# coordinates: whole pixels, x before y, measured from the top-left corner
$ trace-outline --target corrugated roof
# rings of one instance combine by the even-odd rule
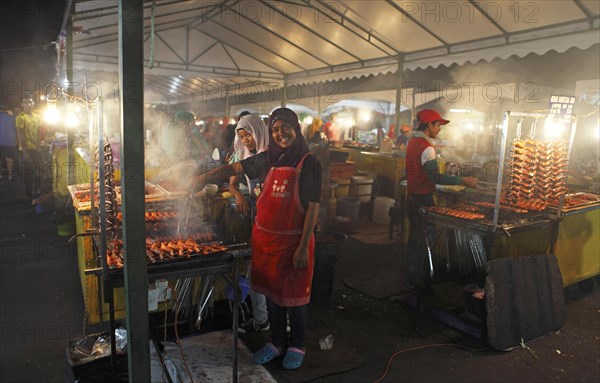
[[[336,0],[291,0],[278,2],[259,0],[202,0],[190,1],[156,0],[153,19],[153,1],[145,1],[146,99],[174,100],[195,97],[212,98],[226,95],[254,93],[281,87],[286,83],[303,84],[394,72],[398,70],[398,57],[403,57],[403,69],[408,70],[505,58],[515,55],[522,57],[530,53],[544,54],[550,50],[562,52],[572,47],[584,49],[600,42],[600,2],[594,0],[498,1],[487,0],[449,1]],[[80,74],[92,71],[118,72],[118,18],[116,1],[81,1],[76,4],[73,24],[87,31],[74,36],[74,67]],[[152,58],[153,68],[148,67]]]

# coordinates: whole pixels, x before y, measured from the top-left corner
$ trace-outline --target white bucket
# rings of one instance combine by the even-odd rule
[[[370,201],[373,181],[373,177],[361,176],[354,176],[350,178],[353,184],[351,189],[354,195],[358,197],[361,203],[365,203]]]
[[[374,202],[373,213],[372,218],[373,222],[381,224],[389,224],[390,222],[389,211],[391,207],[395,204],[395,200],[391,198],[387,197],[380,196],[375,198]]]

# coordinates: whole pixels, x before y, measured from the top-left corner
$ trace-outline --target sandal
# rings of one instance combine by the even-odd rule
[[[289,347],[287,351],[282,363],[283,368],[288,370],[297,369],[302,365],[305,354],[305,351],[294,347]]]
[[[280,356],[281,356],[281,352],[271,343],[269,343],[253,354],[254,364],[265,364]]]

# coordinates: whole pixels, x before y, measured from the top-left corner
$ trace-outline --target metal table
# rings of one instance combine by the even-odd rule
[[[250,248],[244,248],[211,255],[200,255],[189,258],[177,259],[156,264],[148,265],[148,276],[149,282],[165,278],[183,278],[217,274],[225,275],[230,272],[234,275],[229,281],[234,286],[238,286],[232,281],[239,281],[238,258],[249,258]],[[104,275],[104,291],[110,292],[104,297],[110,308],[109,313],[111,340],[111,365],[115,374],[117,356],[114,335],[116,326],[114,312],[114,289],[124,285],[124,273],[122,268],[112,268]],[[233,347],[232,382],[237,382],[238,370],[238,335],[240,290],[234,287],[234,298],[232,306],[233,314]],[[99,281],[102,280],[102,268],[86,269],[84,274],[91,275],[96,275]]]

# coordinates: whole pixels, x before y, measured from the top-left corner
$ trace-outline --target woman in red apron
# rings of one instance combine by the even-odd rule
[[[306,140],[302,137],[297,115],[288,108],[279,108],[272,113],[269,120],[269,149],[261,160],[260,154],[240,163],[246,174],[264,179],[261,192],[257,202],[257,213],[252,233],[252,288],[266,296],[271,324],[272,341],[254,354],[255,363],[264,364],[284,354],[282,365],[287,369],[294,369],[301,366],[304,356],[304,344],[307,316],[307,308],[310,298],[314,261],[314,232],[318,215],[321,192],[321,167],[317,159],[310,153]],[[286,328],[288,314],[290,321],[290,335],[289,340]],[[259,176],[267,172],[266,177]]]
[[[302,365],[305,351],[304,344],[307,316],[307,305],[310,299],[314,260],[314,232],[318,216],[321,194],[322,170],[319,161],[310,153],[308,145],[301,133],[298,117],[291,109],[279,108],[272,112],[269,119],[269,145],[268,150],[233,164],[211,170],[191,180],[194,185],[206,182],[212,175],[224,181],[234,174],[244,173],[251,179],[259,179],[262,183],[252,235],[252,272],[251,277],[252,289],[266,295],[271,326],[272,341],[254,354],[254,362],[264,364],[283,355],[282,367],[294,370]],[[286,332],[288,314],[290,321],[290,338]]]

